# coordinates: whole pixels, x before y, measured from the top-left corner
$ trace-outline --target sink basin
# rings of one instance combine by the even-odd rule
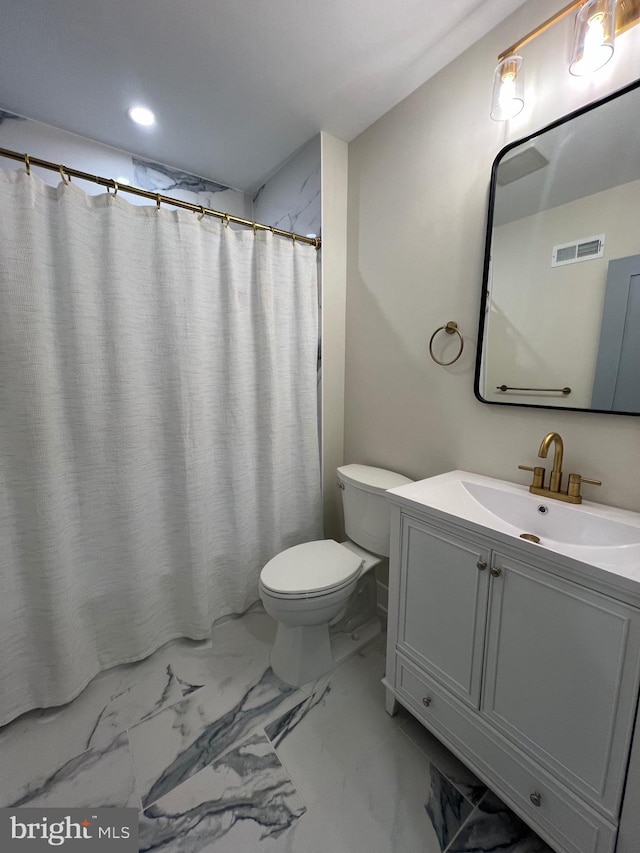
[[[640,544],[640,527],[615,520],[597,511],[597,505],[585,503],[581,505],[568,504],[529,493],[522,494],[483,483],[465,480],[461,480],[461,485],[482,507],[507,523],[528,533],[561,543],[600,547],[617,547],[627,545]]]
[[[533,549],[540,548],[640,581],[640,514],[587,501],[577,505],[531,494],[528,487],[463,471],[453,471],[390,490],[387,494],[391,501],[446,514],[459,523],[480,532],[497,533],[518,540],[523,548]],[[534,541],[522,540],[523,533],[534,537]]]

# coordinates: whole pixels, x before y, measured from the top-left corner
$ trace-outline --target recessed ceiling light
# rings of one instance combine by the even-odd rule
[[[143,106],[134,106],[128,109],[128,114],[132,121],[140,125],[147,127],[155,124],[155,115],[151,110]]]

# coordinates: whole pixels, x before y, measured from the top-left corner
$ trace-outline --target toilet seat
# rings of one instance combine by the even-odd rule
[[[294,546],[278,554],[263,567],[260,577],[261,584],[266,591],[277,597],[307,597],[324,595],[338,590],[352,583],[361,571],[363,559],[334,540],[319,540]]]

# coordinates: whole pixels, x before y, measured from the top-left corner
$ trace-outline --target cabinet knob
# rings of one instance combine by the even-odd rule
[[[542,798],[541,794],[537,791],[530,794],[530,799],[532,803],[535,807],[540,807]]]
[[[427,696],[422,699],[422,702],[425,707],[429,707],[431,703],[432,700],[431,697]]]
[[[485,570],[487,566],[487,562],[481,558],[477,561],[477,568],[481,571]]]
[[[502,569],[498,567],[494,566],[490,568],[490,574],[494,577],[498,577],[502,574]]]

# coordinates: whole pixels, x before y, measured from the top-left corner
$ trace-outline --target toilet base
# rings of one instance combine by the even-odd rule
[[[299,687],[326,673],[368,644],[381,632],[381,622],[376,616],[349,635],[339,630],[330,629],[326,623],[314,626],[293,627],[278,623],[276,637],[271,650],[270,663],[275,674],[286,683],[292,686]]]
[[[290,626],[279,622],[270,657],[271,666],[275,674],[286,683],[293,686],[300,686],[312,680],[332,668],[333,664],[328,624],[305,626]]]

